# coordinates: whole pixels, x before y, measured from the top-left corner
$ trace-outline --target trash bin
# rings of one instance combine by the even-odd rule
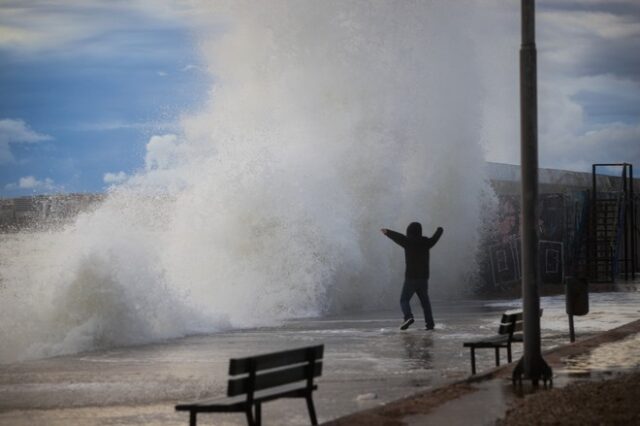
[[[580,316],[588,314],[589,310],[588,283],[586,279],[582,278],[570,278],[566,280],[566,313],[569,315]]]

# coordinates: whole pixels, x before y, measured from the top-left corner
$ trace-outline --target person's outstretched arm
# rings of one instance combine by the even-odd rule
[[[406,236],[402,234],[395,231],[383,228],[381,232],[400,246],[405,247],[406,241]]]
[[[436,231],[431,238],[425,237],[427,238],[429,247],[433,247],[438,241],[442,235],[443,233],[443,229],[442,227],[438,227]]]

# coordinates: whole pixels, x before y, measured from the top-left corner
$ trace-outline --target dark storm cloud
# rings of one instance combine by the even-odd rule
[[[539,94],[539,122],[540,164],[546,167],[586,171],[590,169],[590,164],[598,162],[631,162],[638,166],[640,162],[640,51],[640,0],[541,0],[536,2]],[[517,153],[511,148],[513,139],[517,138],[518,130],[516,125],[508,128],[510,137],[502,137],[496,132],[496,142],[489,146],[490,158],[518,163]],[[512,37],[512,33],[505,33],[504,37]]]
[[[573,12],[577,11],[598,12],[609,13],[624,16],[633,16],[640,17],[640,3],[636,1],[607,1],[603,2],[587,1],[572,1],[547,0],[538,2],[538,10],[551,10]]]
[[[599,93],[583,90],[571,98],[582,105],[587,121],[596,124],[601,124],[609,122],[636,123],[640,114],[640,106],[638,100],[632,96],[624,96],[614,93]]]
[[[573,49],[584,54],[576,56],[577,62],[570,68],[563,69],[578,77],[604,75],[608,75],[640,82],[640,10],[640,2],[636,0],[632,1],[540,1],[538,10],[542,14],[541,25],[541,44],[544,48],[545,30],[548,32],[553,44],[560,45],[569,52]]]
[[[611,74],[617,77],[636,81],[640,83],[640,36],[626,38],[621,40],[610,40],[594,38],[592,41],[591,55],[585,57],[581,68],[577,70],[580,76]]]

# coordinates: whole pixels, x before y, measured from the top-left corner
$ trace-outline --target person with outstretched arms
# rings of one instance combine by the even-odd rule
[[[424,313],[426,330],[433,330],[435,326],[428,292],[429,270],[429,258],[430,250],[438,241],[443,233],[443,228],[439,226],[432,237],[422,236],[422,225],[418,222],[411,222],[408,227],[405,235],[389,229],[381,229],[382,233],[399,245],[404,248],[406,265],[404,282],[401,293],[400,304],[405,319],[399,329],[405,330],[415,322],[410,305],[410,301],[414,294],[418,295]]]

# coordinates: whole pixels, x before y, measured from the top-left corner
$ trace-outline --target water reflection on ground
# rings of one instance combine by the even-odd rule
[[[397,330],[401,320],[398,310],[326,318],[291,320],[281,326],[196,336],[148,345],[115,349],[12,364],[0,365],[0,424],[63,424],[73,418],[75,423],[91,425],[109,421],[114,424],[145,424],[151,418],[156,425],[180,424],[185,418],[173,412],[173,402],[195,398],[225,394],[229,358],[321,343],[325,345],[324,369],[315,398],[320,420],[325,420],[370,407],[467,377],[470,373],[469,351],[462,347],[463,341],[496,333],[502,311],[521,307],[521,301],[435,300],[436,331],[424,331],[421,319],[407,332]],[[638,319],[640,293],[592,294],[590,315],[576,319],[576,332],[579,339]],[[576,357],[567,361],[567,369],[579,373],[579,369],[631,365],[635,354],[640,354],[640,338],[636,336],[614,346],[609,346],[586,357]],[[543,316],[541,320],[543,350],[568,343],[568,325],[563,296],[542,298]],[[265,422],[287,425],[308,424],[306,407],[293,401],[277,401],[264,407]],[[494,367],[494,351],[486,350],[477,353],[477,364],[479,372]],[[222,424],[245,424],[242,416],[221,416]],[[522,345],[515,345],[513,357],[518,360],[522,352]]]
[[[575,376],[587,374],[592,375],[600,372],[623,371],[635,369],[640,367],[640,334],[635,334],[620,341],[597,347],[589,353],[571,356],[567,357],[563,359],[566,373]]]
[[[429,370],[433,368],[433,339],[432,335],[433,333],[425,331],[425,334],[414,334],[404,333],[400,334],[401,340],[406,353],[406,361],[408,368]]]

